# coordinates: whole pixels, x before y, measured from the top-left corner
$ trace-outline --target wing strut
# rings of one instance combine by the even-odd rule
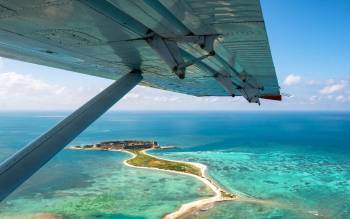
[[[118,101],[142,80],[142,76],[140,71],[132,71],[122,77],[70,115],[50,130],[17,152],[9,158],[0,164],[0,202],[4,199],[38,170],[70,142],[106,111]]]

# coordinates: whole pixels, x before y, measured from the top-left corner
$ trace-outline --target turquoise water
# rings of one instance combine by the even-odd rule
[[[350,114],[337,112],[286,112],[282,113],[264,112],[176,112],[113,112],[105,115],[76,139],[71,145],[118,139],[143,139],[156,140],[163,145],[176,145],[179,149],[168,151],[152,152],[159,156],[175,159],[200,162],[208,165],[210,174],[216,181],[229,190],[276,203],[281,205],[272,205],[227,202],[192,217],[197,218],[350,218]],[[0,215],[14,215],[38,212],[49,212],[69,218],[157,218],[177,208],[183,203],[209,196],[210,192],[203,184],[191,177],[150,170],[142,170],[123,166],[121,162],[129,156],[124,153],[71,151],[66,150],[60,153],[6,201],[0,205]],[[4,159],[19,148],[62,119],[66,112],[27,112],[25,113],[0,113],[0,160]]]

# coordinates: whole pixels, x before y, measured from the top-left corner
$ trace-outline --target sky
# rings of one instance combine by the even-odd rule
[[[262,7],[274,62],[281,90],[285,95],[282,102],[262,101],[262,105],[248,104],[242,97],[196,97],[139,86],[134,89],[112,108],[112,110],[223,110],[286,110],[290,111],[319,110],[350,110],[350,21],[350,0],[261,0]],[[0,58],[0,111],[21,110],[75,110],[114,81],[96,77],[8,59]]]

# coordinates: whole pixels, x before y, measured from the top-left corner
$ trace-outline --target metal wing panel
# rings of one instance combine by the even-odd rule
[[[218,34],[222,35],[221,45],[247,73],[255,77],[258,82],[265,88],[264,93],[271,94],[279,95],[279,88],[275,70],[272,59],[260,4],[260,0],[223,0],[219,1],[213,0],[204,1],[200,0],[162,0],[161,2],[170,10],[188,27],[196,34]]]
[[[164,16],[171,14],[166,8],[160,8],[159,10],[163,13],[167,11],[168,14],[164,14],[157,12],[157,8],[153,8],[149,4],[155,1],[151,0],[108,0],[116,7],[117,7],[131,16],[142,23],[147,27],[152,30],[163,36],[169,36],[182,35],[181,29],[177,29],[171,22],[163,17]]]
[[[111,0],[107,1],[111,6],[104,9],[112,11],[114,6],[131,17],[121,22],[89,5],[92,0],[85,1],[69,0],[52,0],[48,1],[40,0],[26,1],[16,0],[10,1],[0,0],[0,55],[6,57],[49,66],[107,78],[116,79],[135,68],[142,70],[144,74],[144,85],[167,90],[199,96],[222,96],[229,95],[215,79],[216,73],[229,72],[233,81],[237,79],[235,74],[244,72],[253,76],[263,85],[269,87],[264,92],[268,94],[279,94],[277,82],[268,45],[265,29],[263,23],[246,23],[247,18],[262,19],[259,2],[251,0],[240,1],[200,1],[168,0],[164,1],[138,0],[133,1],[121,0]],[[189,34],[220,34],[221,38],[215,41],[215,50],[224,62],[212,57],[187,67],[185,80],[179,80],[162,58],[150,46],[143,38],[148,28],[164,37],[179,37]],[[185,61],[205,55],[204,51],[196,44],[177,42]],[[135,19],[140,32],[134,28],[129,28],[130,19]],[[234,18],[229,14],[221,12],[231,10],[241,14]],[[235,95],[241,95],[236,89]],[[227,5],[228,2],[237,5]]]
[[[0,18],[1,38],[0,44],[2,56],[65,69],[114,79],[120,76],[115,75],[116,70],[125,71],[129,71],[128,63],[122,63],[122,59],[118,55],[114,54],[114,62],[110,63],[109,61],[99,57],[99,54],[93,54],[97,51],[102,52],[109,42],[115,42],[130,39],[136,35],[107,18],[98,14],[92,10],[76,1],[44,1],[37,0],[33,1],[0,1],[0,7],[14,12],[9,15]],[[113,48],[108,45],[108,49]],[[95,47],[100,49],[94,50]]]

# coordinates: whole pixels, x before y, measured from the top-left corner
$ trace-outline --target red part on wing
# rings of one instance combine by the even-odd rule
[[[279,101],[282,101],[282,96],[280,95],[269,95],[267,96],[262,96],[259,98],[273,100]]]

